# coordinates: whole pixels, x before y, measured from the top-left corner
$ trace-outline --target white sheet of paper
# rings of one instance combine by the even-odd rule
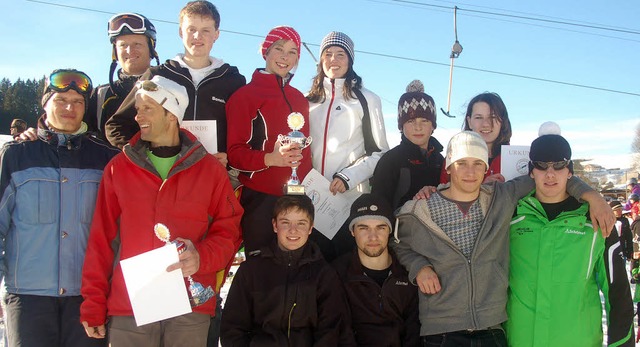
[[[528,167],[530,146],[524,146],[502,145],[501,150],[501,173],[505,178],[505,180],[509,180],[519,176],[528,174]]]
[[[195,135],[209,153],[214,154],[218,152],[217,145],[217,127],[216,120],[186,120],[181,123],[181,127],[188,130]]]
[[[188,297],[186,285],[180,269],[168,273],[166,269],[169,265],[179,262],[178,253],[175,244],[171,244],[127,259],[121,261],[122,271],[137,325],[140,326],[192,312]]]
[[[338,193],[334,196],[329,190],[330,182],[321,174],[313,168],[306,176],[302,183],[305,187],[305,192],[311,199],[315,208],[315,215],[314,224],[315,228],[328,238],[332,239],[339,229],[349,216],[352,203],[362,194],[355,189],[353,189],[342,194]]]

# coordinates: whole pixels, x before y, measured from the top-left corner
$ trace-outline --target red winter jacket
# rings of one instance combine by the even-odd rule
[[[200,256],[199,270],[192,277],[205,287],[209,285],[215,288],[216,272],[224,268],[235,253],[234,243],[239,237],[239,225],[243,210],[235,197],[225,169],[188,131],[182,129],[180,134],[182,149],[167,178],[163,181],[147,157],[148,142],[140,140],[140,133],[136,134],[129,144],[105,168],[99,190],[84,263],[81,292],[84,298],[81,308],[81,321],[87,321],[90,326],[98,326],[105,323],[107,316],[133,316],[132,310],[119,261],[164,246],[164,242],[156,237],[153,230],[156,223],[164,223],[171,231],[171,240],[181,237],[192,241]],[[215,297],[205,303],[194,308],[194,312],[215,315]],[[120,236],[120,257],[115,259],[111,241]]]
[[[290,86],[289,82],[274,74],[265,73],[258,69],[253,73],[251,82],[237,90],[228,101],[226,108],[227,115],[228,137],[227,153],[230,166],[241,171],[239,178],[240,182],[252,190],[276,196],[282,195],[284,186],[291,176],[291,167],[267,167],[264,163],[265,154],[272,152],[279,134],[285,135],[292,131],[287,124],[287,116],[293,112],[299,112],[304,116],[305,124],[300,130],[304,135],[309,136],[309,103],[300,91]],[[305,148],[302,153],[303,157],[297,172],[301,182],[312,167],[310,148]]]

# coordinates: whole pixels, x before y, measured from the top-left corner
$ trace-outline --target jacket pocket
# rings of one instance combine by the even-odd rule
[[[59,215],[60,193],[60,181],[48,178],[29,178],[24,181],[16,184],[16,201],[21,202],[16,205],[16,217],[21,222],[29,224],[46,224],[53,223],[57,220]]]
[[[78,196],[78,212],[82,223],[91,224],[95,208],[98,190],[102,175],[102,171],[91,171],[87,170],[82,176],[78,184],[78,188],[77,192]]]

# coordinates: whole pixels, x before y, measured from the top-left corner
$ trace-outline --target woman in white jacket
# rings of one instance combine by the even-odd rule
[[[362,78],[353,71],[354,53],[354,43],[346,34],[334,31],[325,36],[320,46],[320,62],[310,91],[307,97],[310,104],[310,134],[313,139],[311,146],[313,167],[331,182],[329,188],[333,195],[354,189],[362,193],[370,192],[369,180],[372,176],[378,160],[389,147],[387,143],[380,98],[362,86]],[[331,254],[326,237],[317,234],[315,240],[321,246],[326,259],[350,251],[355,242],[344,225],[332,240],[335,254]]]

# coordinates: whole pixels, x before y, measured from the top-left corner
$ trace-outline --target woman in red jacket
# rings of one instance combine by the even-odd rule
[[[305,135],[309,135],[308,120],[309,109],[307,101],[301,92],[290,86],[289,82],[293,75],[291,71],[297,66],[300,54],[300,36],[292,27],[281,26],[271,30],[263,42],[261,51],[266,63],[265,68],[255,70],[251,82],[234,93],[226,105],[228,129],[228,160],[231,167],[240,171],[239,179],[243,186],[240,201],[246,211],[241,222],[246,251],[251,252],[269,244],[273,237],[273,230],[269,227],[275,202],[283,193],[283,189],[292,174],[292,167],[297,167],[297,175],[302,181],[311,168],[311,156],[308,149],[301,149],[299,145],[282,145],[278,140],[278,136],[288,134],[295,128]]]

